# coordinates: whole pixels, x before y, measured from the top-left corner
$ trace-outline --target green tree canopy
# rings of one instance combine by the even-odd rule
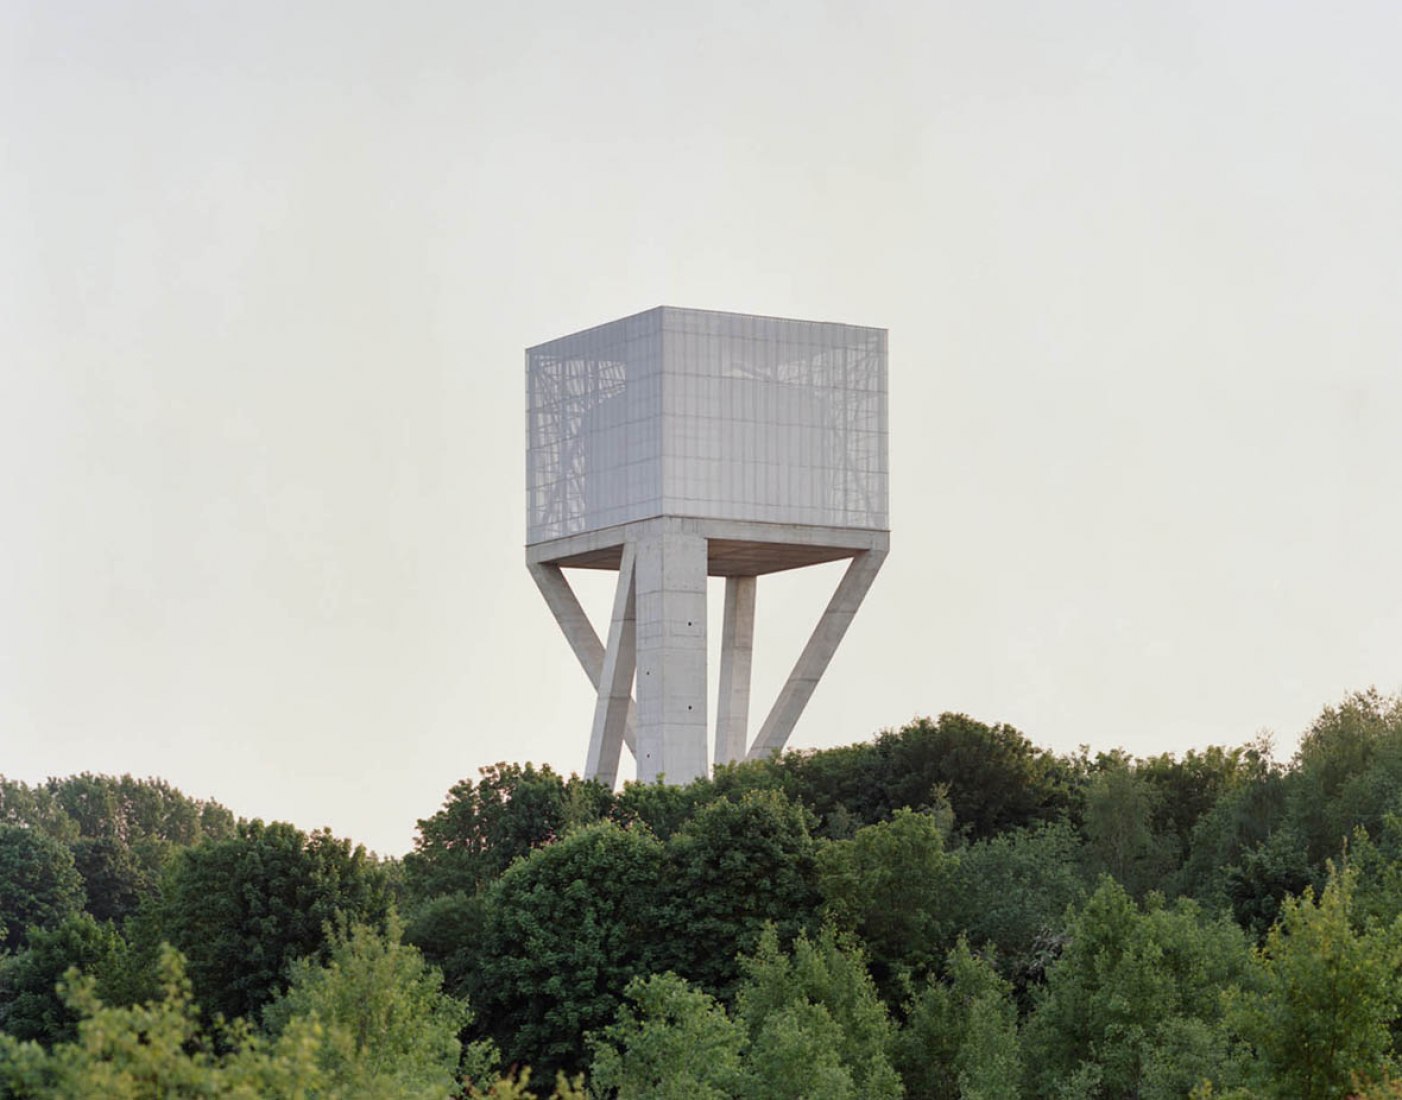
[[[754,953],[743,960],[744,979],[737,994],[736,1017],[746,1026],[751,1045],[749,1072],[755,1077],[754,1096],[819,1096],[818,1082],[808,1086],[815,1091],[790,1091],[791,1084],[819,1071],[829,1079],[835,1095],[842,1093],[841,1078],[849,1077],[856,1095],[871,1100],[900,1097],[901,1083],[891,1061],[895,1029],[867,971],[865,957],[858,944],[844,942],[832,926],[825,926],[813,940],[801,932],[789,953],[782,950],[774,927],[766,928]],[[800,1073],[800,1056],[809,1068]]]
[[[75,867],[72,853],[66,845],[39,829],[13,824],[0,824],[0,943],[10,951],[24,946],[30,928],[53,928],[82,909],[84,897],[82,881]]]
[[[364,924],[348,925],[343,919],[331,937],[328,960],[323,965],[306,958],[293,963],[288,990],[264,1010],[264,1024],[274,1036],[285,1035],[297,1020],[314,1019],[319,1025],[318,1061],[330,1089],[348,1096],[434,1100],[449,1095],[455,1087],[462,1050],[458,1034],[471,1018],[466,1003],[443,994],[440,975],[426,965],[417,949],[402,943],[399,920],[391,913],[385,932]],[[470,1076],[485,1082],[491,1058],[477,1057]]]
[[[753,951],[766,924],[775,924],[785,942],[811,922],[818,903],[815,842],[810,832],[812,814],[777,790],[749,790],[734,801],[722,798],[701,808],[668,842],[662,884],[665,897],[658,939],[658,969],[671,969],[728,1002],[739,974],[737,954]]]
[[[284,989],[289,964],[302,957],[326,958],[325,928],[339,917],[373,924],[383,920],[389,906],[383,874],[362,849],[323,831],[308,835],[286,823],[265,824],[257,820],[239,824],[236,835],[181,851],[169,868],[153,934],[167,940],[185,954],[198,999],[205,1009],[229,1017],[255,1017],[264,1004]]]
[[[610,1024],[629,980],[655,971],[659,924],[658,899],[664,847],[647,831],[604,822],[575,830],[553,844],[535,850],[508,868],[485,893],[480,958],[472,970],[471,1000],[481,1014],[483,1032],[498,1041],[508,1064],[525,1064],[551,1080],[557,1071],[578,1072],[587,1064],[585,1033]]]
[[[1142,911],[1119,883],[1107,877],[1070,923],[1066,949],[1049,968],[1024,1033],[1024,1048],[1035,1095],[1057,1095],[1077,1082],[1094,1081],[1109,1096],[1154,1096],[1181,1095],[1201,1077],[1230,1075],[1225,1065],[1227,1046],[1222,1014],[1221,992],[1249,978],[1249,949],[1242,931],[1229,921],[1208,919],[1188,900],[1167,909],[1155,899]],[[1201,1039],[1182,1055],[1189,1063],[1175,1062],[1166,1055],[1193,1033]]]
[[[1075,830],[1064,822],[1008,831],[960,850],[946,898],[949,924],[961,931],[976,949],[991,950],[1003,972],[1013,980],[1021,994],[1030,983],[1039,982],[1064,941],[1069,911],[1084,901],[1087,890],[1082,868],[1084,844]]]
[[[452,787],[440,811],[419,822],[413,852],[404,858],[406,878],[411,894],[418,900],[456,891],[472,893],[493,881],[516,859],[560,837],[569,827],[596,821],[608,812],[612,796],[602,785],[573,776],[566,780],[547,766],[499,764],[482,769],[476,782],[466,778]]]
[[[1229,1024],[1254,1050],[1254,1085],[1267,1096],[1300,1100],[1322,1100],[1346,1095],[1355,1076],[1378,1078],[1384,1070],[1402,1000],[1399,967],[1402,962],[1402,942],[1396,925],[1355,929],[1351,916],[1357,873],[1351,869],[1335,872],[1317,898],[1309,887],[1300,897],[1287,899],[1278,922],[1254,957],[1258,986],[1230,993]]]
[[[1397,811],[1402,790],[1402,697],[1386,697],[1374,690],[1352,694],[1336,707],[1326,707],[1302,738],[1294,758],[1289,791],[1289,814],[1307,843],[1309,859],[1316,864],[1337,856],[1357,825],[1377,834],[1387,813]]]
[[[78,1016],[60,995],[59,987],[70,968],[76,968],[101,983],[119,967],[127,945],[112,925],[99,923],[86,913],[71,915],[51,929],[34,930],[25,949],[11,958],[0,960],[0,1029],[18,1039],[37,1041],[47,1046],[74,1038]]]
[[[902,808],[890,820],[858,829],[851,840],[829,842],[818,854],[818,877],[826,914],[839,925],[859,935],[868,948],[879,985],[899,973],[927,970],[954,936],[950,890],[958,861],[944,851],[944,832],[934,817]]]
[[[91,979],[78,979],[68,991],[69,1003],[80,1019],[76,1039],[45,1049],[0,1033],[0,1094],[19,1100],[88,1100],[164,1100],[171,1097],[217,1097],[229,1100],[258,1100],[262,1097],[336,1096],[322,1089],[324,1080],[316,1064],[317,1034],[310,1020],[288,1030],[275,1045],[265,1044],[241,1024],[215,1037],[202,1030],[180,955],[164,948],[158,965],[159,993],[149,1001],[128,1008],[103,1004]]]
[[[1094,872],[1110,874],[1138,898],[1162,884],[1166,875],[1175,869],[1177,838],[1157,833],[1154,825],[1163,796],[1161,789],[1145,778],[1128,758],[1117,754],[1103,760],[1090,777],[1083,794],[1083,827],[1087,842],[1086,850]]]
[[[615,1022],[597,1033],[591,1043],[594,1052],[590,1081],[597,1092],[631,1100],[727,1100],[737,1094],[742,1077],[741,1056],[746,1034],[715,999],[671,972],[631,980]]]
[[[907,1007],[907,1019],[896,1040],[896,1060],[909,1096],[929,1100],[1017,1100],[1021,1089],[1022,1065],[1015,1004],[1010,983],[1000,977],[991,962],[972,953],[962,937],[947,956],[943,980],[932,976]]]

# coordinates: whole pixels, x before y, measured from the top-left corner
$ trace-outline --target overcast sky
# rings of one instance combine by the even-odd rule
[[[662,303],[885,326],[890,330],[892,554],[790,743],[833,746],[945,709],[1015,724],[1041,745],[1173,752],[1273,731],[1282,758],[1323,706],[1358,688],[1402,689],[1402,9],[1397,3],[1170,2],[754,3],[54,3],[0,2],[0,773],[28,781],[85,770],[160,776],[242,813],[322,827],[398,854],[455,781],[501,759],[583,768],[592,692],[524,568],[524,346]],[[755,689],[756,725],[836,581],[832,565],[760,582]],[[592,609],[608,607],[609,578],[581,586]]]

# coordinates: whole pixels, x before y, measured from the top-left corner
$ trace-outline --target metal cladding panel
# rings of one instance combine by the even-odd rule
[[[527,351],[527,480],[528,544],[661,515],[662,347],[661,310],[653,310],[542,344]]]
[[[888,528],[887,333],[879,328],[662,307],[532,348],[528,352],[528,543],[534,543],[662,514],[884,530]]]

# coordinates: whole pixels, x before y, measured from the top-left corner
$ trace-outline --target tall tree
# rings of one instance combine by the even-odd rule
[[[1058,817],[1069,805],[1069,794],[1061,782],[1052,755],[1035,747],[1027,737],[1009,724],[987,725],[965,715],[946,713],[933,722],[923,718],[894,733],[881,733],[875,743],[887,761],[887,778],[891,807],[907,806],[917,809],[930,805],[935,790],[943,790],[955,815],[955,825],[975,839],[988,837],[1008,829]]]
[[[320,1024],[318,1059],[331,1094],[362,1097],[378,1096],[435,1100],[449,1095],[455,1087],[462,1050],[457,1033],[471,1019],[467,1004],[442,993],[440,975],[425,964],[418,950],[402,943],[399,921],[392,915],[384,932],[363,924],[349,925],[343,920],[331,937],[328,960],[322,966],[307,958],[292,964],[289,989],[264,1011],[265,1025],[274,1036],[285,1033],[297,1019],[313,1018]],[[492,1060],[489,1053],[479,1050],[468,1073],[471,1079],[486,1081]]]
[[[39,829],[11,824],[0,824],[0,944],[12,951],[24,946],[29,928],[52,928],[81,910],[84,899],[82,880],[75,867],[72,853],[66,845]]]
[[[216,1036],[203,1030],[179,954],[166,947],[158,965],[160,991],[148,1001],[125,1008],[103,1004],[91,979],[78,980],[68,992],[71,1006],[80,1018],[76,1039],[45,1049],[0,1033],[0,1094],[20,1100],[67,1100],[92,1097],[107,1100],[163,1100],[170,1097],[226,1097],[230,1100],[253,1100],[258,1096],[299,1097],[328,1095],[315,1060],[315,1024],[302,1020],[274,1045],[262,1043],[246,1025],[235,1024]]]
[[[389,904],[383,874],[360,847],[321,831],[306,835],[290,824],[255,821],[241,823],[235,836],[181,851],[167,874],[154,932],[185,953],[198,999],[206,1011],[251,1018],[285,986],[288,965],[302,956],[326,957],[325,928],[339,916],[371,924],[383,921]]]
[[[1268,1096],[1301,1100],[1322,1100],[1346,1095],[1355,1076],[1379,1078],[1391,1044],[1390,1029],[1398,1019],[1402,996],[1398,965],[1402,964],[1402,946],[1397,925],[1356,929],[1351,918],[1357,872],[1351,869],[1332,872],[1319,897],[1310,890],[1285,902],[1280,919],[1254,957],[1260,988],[1232,994],[1228,1022],[1255,1052],[1255,1085]]]
[[[1083,902],[1087,891],[1083,870],[1083,843],[1077,831],[1066,823],[1053,823],[1026,829],[1011,830],[960,849],[944,901],[951,927],[960,929],[974,948],[991,952],[1002,972],[1013,981],[1020,997],[1025,997],[1028,987],[1041,982],[1046,967],[1055,959],[1065,939],[1069,911]]]
[[[744,978],[736,999],[736,1017],[744,1024],[750,1037],[749,1070],[752,1097],[840,1095],[846,1092],[843,1079],[850,1079],[853,1095],[869,1100],[900,1097],[903,1087],[890,1059],[896,1032],[868,972],[861,947],[845,940],[829,925],[812,939],[801,932],[790,953],[783,950],[774,928],[766,928],[753,955],[743,960]],[[801,1085],[817,1073],[821,1080]]]
[[[1317,863],[1338,855],[1355,827],[1361,825],[1376,834],[1386,813],[1395,811],[1402,788],[1402,697],[1386,697],[1374,690],[1352,694],[1337,706],[1326,707],[1302,738],[1294,759],[1289,794],[1290,815],[1307,844],[1310,861]]]
[[[1134,896],[1141,897],[1151,889],[1156,888],[1174,868],[1176,853],[1176,838],[1159,834],[1154,827],[1156,813],[1163,794],[1142,776],[1127,757],[1116,754],[1104,760],[1091,777],[1084,792],[1083,826],[1087,841],[1087,851],[1094,873],[1109,873]]]
[[[704,806],[668,841],[663,886],[665,901],[659,938],[658,968],[672,969],[727,1002],[732,996],[739,971],[736,955],[753,951],[766,924],[774,923],[785,943],[811,922],[818,903],[815,842],[810,831],[811,813],[776,790],[750,790],[735,801],[721,799]]]
[[[591,1083],[597,1092],[637,1100],[728,1100],[736,1095],[742,1078],[741,1056],[745,1043],[745,1031],[729,1018],[722,1004],[673,973],[633,979],[625,990],[625,1003],[621,1005],[615,1022],[597,1033],[592,1043]]]
[[[1024,1032],[1024,1049],[1035,1094],[1052,1096],[1093,1083],[1107,1096],[1182,1095],[1202,1076],[1228,1076],[1226,1031],[1222,1021],[1221,991],[1248,979],[1249,949],[1241,930],[1226,920],[1205,919],[1194,903],[1183,901],[1168,909],[1155,899],[1142,911],[1119,883],[1107,876],[1070,924],[1066,948],[1049,969]],[[1169,1057],[1189,1034],[1199,1037],[1177,1060]]]
[[[76,968],[101,984],[118,969],[126,944],[111,924],[100,924],[85,913],[70,916],[53,928],[34,930],[24,951],[0,962],[0,1029],[18,1039],[36,1041],[46,1046],[75,1038],[78,1015],[61,997],[59,989],[69,969]]]
[[[481,1013],[480,1032],[498,1041],[507,1062],[528,1065],[548,1080],[558,1071],[578,1072],[586,1066],[585,1033],[609,1024],[630,979],[655,971],[659,926],[658,899],[664,847],[645,829],[625,829],[608,822],[579,828],[511,865],[485,893],[480,956],[472,972],[471,1000]]]
[[[457,891],[472,893],[484,887],[501,874],[514,860],[558,838],[570,827],[598,820],[608,812],[612,794],[599,784],[572,776],[567,780],[547,766],[500,764],[481,769],[479,780],[464,779],[452,787],[440,811],[419,822],[413,852],[404,859],[407,884],[416,900]]]
[[[934,817],[902,808],[890,820],[859,829],[851,840],[829,842],[818,854],[819,884],[826,914],[840,926],[858,934],[867,946],[878,985],[884,988],[900,976],[927,971],[954,938],[949,887],[958,861],[944,851],[944,832]]]
[[[908,1004],[906,1022],[896,1039],[896,1063],[901,1072],[909,1098],[919,1100],[1017,1100],[1021,1090],[1022,1060],[1011,984],[1000,977],[990,961],[974,954],[962,937],[946,957],[944,978],[931,977]]]

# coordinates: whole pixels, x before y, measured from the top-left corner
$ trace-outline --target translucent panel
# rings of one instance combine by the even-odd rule
[[[887,529],[887,346],[885,329],[662,307],[531,348],[527,353],[528,541],[532,543],[654,516],[674,515]]]

